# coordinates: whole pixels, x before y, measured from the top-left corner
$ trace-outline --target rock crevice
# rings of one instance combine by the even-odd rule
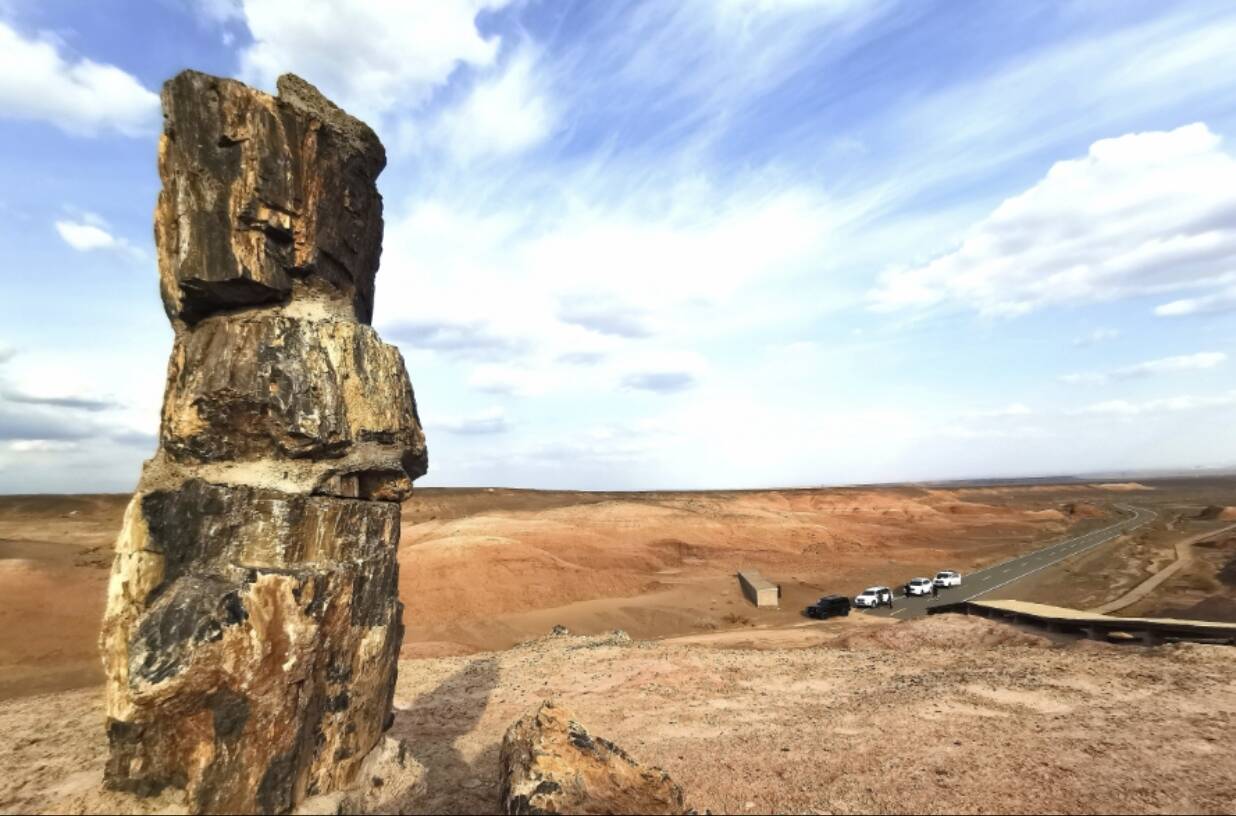
[[[386,161],[374,132],[294,75],[280,78],[276,97],[235,82],[187,70],[164,84],[159,168],[163,186],[154,215],[162,295],[175,332],[156,455],[146,464],[117,543],[100,643],[107,680],[109,758],[104,779],[112,787],[150,796],[168,787],[184,788],[193,812],[286,812],[307,797],[329,794],[348,786],[388,726],[403,625],[398,593],[399,504],[428,466],[424,438],[402,356],[369,328],[382,231],[382,206],[375,182]]]

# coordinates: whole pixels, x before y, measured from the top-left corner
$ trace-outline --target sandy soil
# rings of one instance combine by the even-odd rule
[[[1236,649],[1187,644],[1146,649],[1088,643],[1063,646],[990,622],[948,615],[904,624],[834,621],[810,626],[819,633],[816,647],[758,651],[597,637],[543,638],[503,652],[402,663],[393,734],[408,741],[422,783],[413,798],[399,805],[409,813],[497,813],[498,748],[504,728],[543,698],[552,698],[573,709],[591,732],[614,740],[639,759],[668,769],[700,811],[834,813],[859,812],[1232,812],[1236,770]],[[176,811],[176,796],[145,802],[98,790],[105,750],[98,690],[89,689],[0,704],[0,810],[30,812]]]
[[[38,496],[34,497],[0,497],[0,698],[99,683],[101,676],[97,653],[98,622],[102,616],[114,537],[119,529],[127,496]]]

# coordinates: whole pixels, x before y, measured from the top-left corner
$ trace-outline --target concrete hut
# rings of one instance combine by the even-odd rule
[[[739,581],[744,596],[758,608],[770,607],[775,608],[779,606],[780,590],[779,585],[763,577],[759,572],[748,570],[737,573]]]

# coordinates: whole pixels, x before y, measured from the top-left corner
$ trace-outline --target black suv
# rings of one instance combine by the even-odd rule
[[[804,614],[808,617],[818,619],[824,619],[836,616],[846,616],[850,613],[851,604],[848,597],[837,595],[828,595],[820,598],[815,604],[804,609]]]

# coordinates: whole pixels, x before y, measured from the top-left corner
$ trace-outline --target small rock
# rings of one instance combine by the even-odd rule
[[[661,769],[642,765],[616,745],[600,737],[594,737],[565,710],[546,700],[537,710],[515,722],[505,734],[500,753],[501,783],[500,806],[506,814],[609,813],[688,814],[682,789]]]
[[[553,627],[551,634],[556,637],[565,636],[569,635],[570,633],[569,629],[564,625],[558,624]]]

